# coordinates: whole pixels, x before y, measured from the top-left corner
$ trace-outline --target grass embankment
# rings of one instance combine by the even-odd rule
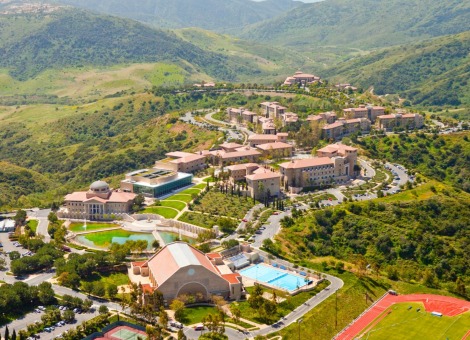
[[[176,217],[178,213],[178,210],[169,207],[161,206],[152,206],[145,208],[142,212],[142,213],[155,214],[159,215],[165,217],[163,218],[171,219]]]
[[[28,220],[27,225],[34,233],[36,233],[38,224],[39,224],[39,221],[38,220],[30,219],[32,220]]]
[[[131,232],[126,230],[118,229],[116,230],[106,231],[87,234],[83,236],[88,240],[92,242],[97,246],[102,247],[106,247],[111,244],[114,237],[130,238],[132,236],[143,237],[147,237],[149,234]]]
[[[88,223],[87,221],[86,230],[83,222],[75,222],[70,224],[69,229],[70,231],[75,232],[81,232],[99,230],[113,228],[119,227],[120,226],[116,224],[100,223]]]

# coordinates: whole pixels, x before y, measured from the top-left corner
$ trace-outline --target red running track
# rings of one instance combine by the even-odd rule
[[[376,304],[365,314],[357,320],[341,334],[337,338],[337,340],[352,340],[365,328],[393,304],[407,302],[422,302],[427,312],[439,312],[447,316],[455,316],[470,310],[470,302],[451,297],[427,294],[394,295],[389,294]]]

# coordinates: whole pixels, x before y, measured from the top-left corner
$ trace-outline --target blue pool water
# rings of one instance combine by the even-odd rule
[[[293,291],[297,289],[306,285],[305,278],[300,276],[294,275],[284,271],[276,269],[275,268],[260,264],[258,264],[239,271],[242,276],[245,276],[253,280],[263,282],[268,284],[272,286],[278,287],[289,291]]]

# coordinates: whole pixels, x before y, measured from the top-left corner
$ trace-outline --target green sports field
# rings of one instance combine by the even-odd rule
[[[421,340],[426,340],[430,339],[437,340],[461,340],[466,333],[470,330],[470,312],[465,313],[454,317],[443,316],[441,317],[435,316],[426,311],[422,303],[402,303],[391,306],[364,330],[360,334],[362,340],[377,340],[381,339],[394,340],[404,340],[408,339]]]

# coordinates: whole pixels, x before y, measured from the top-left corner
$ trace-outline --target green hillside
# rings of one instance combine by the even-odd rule
[[[17,206],[18,200],[23,201],[24,196],[43,193],[54,188],[57,183],[55,183],[43,175],[34,171],[17,166],[7,162],[0,161],[0,207],[13,206]]]
[[[123,63],[167,62],[182,65],[189,70],[193,68],[200,69],[209,75],[218,79],[235,80],[238,73],[249,73],[253,71],[244,66],[230,67],[225,56],[203,50],[178,38],[172,33],[152,28],[131,20],[93,14],[82,10],[72,9],[62,9],[49,14],[20,14],[0,15],[1,36],[0,43],[0,67],[9,68],[11,75],[18,79],[23,80],[37,75],[46,69],[88,65],[105,66]]]
[[[453,0],[436,1],[432,0],[391,0],[387,1],[365,0],[330,0],[317,3],[303,5],[273,19],[250,26],[238,33],[243,37],[253,39],[257,41],[266,41],[308,50],[314,50],[320,46],[336,46],[366,49],[402,44],[427,38],[463,32],[470,29],[470,5],[469,1]]]
[[[228,28],[238,28],[274,17],[301,4],[291,0],[268,0],[260,2],[256,2],[249,0],[165,0],[142,0],[138,1],[118,0],[56,0],[61,3],[128,18],[144,22],[159,27],[175,28],[190,27],[199,27],[212,30],[224,30]]]
[[[363,138],[357,142],[363,148],[367,156],[376,159],[383,159],[391,162],[403,164],[409,169],[413,169],[425,175],[458,187],[470,193],[470,173],[469,169],[470,151],[470,133],[468,131],[457,134],[434,136],[421,133],[410,135],[388,136],[380,139],[372,138]]]
[[[442,37],[417,43],[376,51],[366,56],[356,57],[325,71],[324,75],[339,81],[345,81],[353,83],[365,88],[373,86],[375,93],[379,95],[388,94],[398,94],[402,97],[410,100],[412,104],[433,105],[470,105],[470,86],[467,85],[470,78],[470,30],[460,34]]]

